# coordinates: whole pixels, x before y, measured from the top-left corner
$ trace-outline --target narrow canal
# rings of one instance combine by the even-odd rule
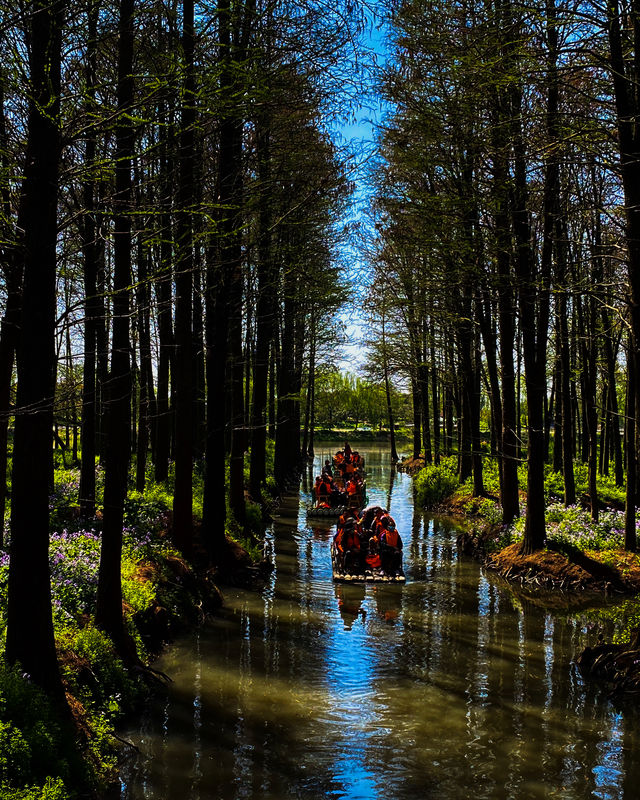
[[[583,646],[596,638],[583,614],[550,613],[517,601],[455,548],[456,530],[448,521],[432,518],[413,507],[410,477],[393,474],[387,451],[377,446],[359,447],[365,455],[369,500],[389,507],[404,541],[407,586],[339,586],[332,584],[328,542],[334,530],[329,521],[307,520],[305,510],[318,466],[340,446],[321,444],[300,496],[286,498],[270,531],[276,569],[264,594],[227,589],[225,607],[215,620],[171,646],[156,666],[174,678],[167,695],[147,707],[137,726],[125,733],[141,750],[122,775],[122,800],[176,800],[326,798],[393,800],[479,798],[612,798],[628,800],[640,796],[640,717],[636,711],[620,711],[596,688],[584,684],[572,663]]]

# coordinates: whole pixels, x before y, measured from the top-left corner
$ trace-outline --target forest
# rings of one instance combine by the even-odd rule
[[[364,428],[386,436],[397,459],[396,430],[410,437],[412,456],[431,466],[453,456],[457,481],[471,481],[473,496],[487,495],[487,471],[497,474],[500,520],[506,527],[524,514],[523,553],[545,547],[549,473],[555,474],[566,508],[582,501],[595,521],[602,510],[601,481],[605,477],[621,491],[625,549],[636,551],[640,387],[640,9],[634,1],[404,0],[375,3],[259,0],[177,0],[0,1],[0,515],[4,522],[1,614],[7,685],[15,663],[70,722],[69,680],[61,659],[60,598],[52,592],[55,538],[90,531],[97,574],[82,611],[124,664],[139,663],[127,614],[133,504],[162,495],[169,545],[180,558],[216,564],[231,537],[256,544],[268,510],[314,452],[314,432]],[[373,115],[373,138],[364,148],[340,136],[341,125]],[[345,374],[340,355],[354,337],[361,353]],[[0,755],[15,749],[0,729]],[[577,489],[576,474],[586,472],[586,490]]]

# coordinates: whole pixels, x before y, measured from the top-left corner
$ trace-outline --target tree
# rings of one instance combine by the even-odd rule
[[[129,325],[132,245],[131,220],[132,187],[131,164],[134,151],[134,130],[131,111],[134,100],[133,58],[134,54],[134,0],[120,0],[118,26],[118,71],[116,139],[116,162],[114,232],[113,321],[110,370],[107,391],[107,446],[105,468],[104,511],[96,611],[96,623],[110,635],[118,647],[124,652],[124,631],[122,611],[121,565],[124,505],[126,496],[131,445],[131,374]]]
[[[64,9],[64,2],[39,2],[32,5],[29,21],[29,72],[30,92],[26,165],[22,193],[24,229],[24,276],[20,331],[17,355],[18,382],[16,403],[18,411],[15,424],[12,485],[11,536],[6,653],[9,660],[18,662],[34,681],[46,689],[60,704],[65,702],[56,655],[52,618],[49,564],[49,492],[53,471],[51,439],[55,380],[56,251],[58,230],[57,211],[60,155],[60,107],[61,31]]]

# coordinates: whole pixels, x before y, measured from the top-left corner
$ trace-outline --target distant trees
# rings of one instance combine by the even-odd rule
[[[318,372],[316,377],[315,396],[316,420],[318,425],[333,428],[347,425],[356,428],[365,423],[374,430],[388,429],[389,418],[386,387],[384,382],[377,379],[363,379],[351,374],[330,368]],[[397,389],[389,385],[390,399],[398,418],[405,420],[409,404]]]

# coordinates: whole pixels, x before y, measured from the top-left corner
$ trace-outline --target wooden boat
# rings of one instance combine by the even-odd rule
[[[330,507],[330,508],[314,506],[307,508],[307,516],[317,518],[337,518],[347,511],[347,506],[341,505],[343,506]]]
[[[327,508],[316,505],[307,507],[307,516],[314,518],[337,518],[347,511],[348,506],[344,505]],[[359,510],[365,507],[368,502],[368,496],[366,493],[366,482],[363,482],[363,490],[364,494],[362,496],[354,495],[356,499],[353,507]]]
[[[387,573],[382,568],[372,570],[367,567],[364,572],[345,573],[340,571],[337,564],[335,543],[331,542],[331,557],[333,578],[334,582],[363,583],[378,583],[401,584],[406,583],[406,578],[402,568],[392,575]]]

